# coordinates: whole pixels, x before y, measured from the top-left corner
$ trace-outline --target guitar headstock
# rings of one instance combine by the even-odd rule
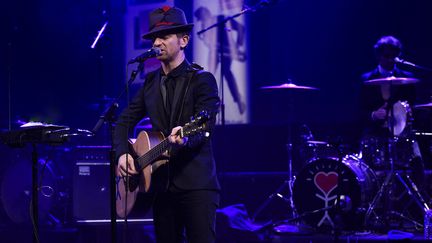
[[[191,136],[205,132],[206,132],[207,125],[206,122],[210,120],[211,116],[209,112],[204,110],[200,112],[199,112],[197,116],[196,117],[192,117],[191,121],[185,124],[180,131],[181,131],[180,136],[182,137],[186,137]],[[208,136],[208,134],[205,135]]]

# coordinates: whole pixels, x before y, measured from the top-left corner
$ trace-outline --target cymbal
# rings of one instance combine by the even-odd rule
[[[284,83],[284,84],[273,86],[264,86],[259,89],[268,89],[272,90],[279,89],[293,89],[310,90],[319,90],[318,88],[307,86],[300,86],[293,83]]]
[[[324,141],[312,140],[308,140],[307,143],[313,145],[328,145],[328,142]]]
[[[369,85],[381,85],[385,84],[400,85],[411,84],[419,82],[419,79],[403,77],[396,77],[392,76],[390,77],[375,79],[364,81],[364,84]]]
[[[422,104],[414,106],[416,108],[432,108],[432,102],[430,103]]]

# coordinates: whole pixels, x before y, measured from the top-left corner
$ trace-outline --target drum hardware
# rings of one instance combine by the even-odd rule
[[[319,89],[314,87],[308,86],[303,86],[297,85],[291,82],[287,83],[284,83],[280,85],[270,86],[264,86],[260,88],[263,89],[276,90],[280,89],[297,90],[319,90]],[[290,79],[289,81],[291,81]]]
[[[407,102],[398,101],[388,105],[387,118],[387,124],[390,134],[387,139],[387,158],[390,167],[387,176],[367,209],[364,219],[364,226],[368,226],[370,218],[373,212],[376,220],[389,226],[389,222],[388,218],[381,218],[382,215],[394,215],[404,219],[408,218],[403,213],[397,212],[391,209],[387,203],[385,203],[383,213],[380,217],[376,211],[378,206],[378,202],[390,198],[388,197],[384,197],[385,195],[389,196],[391,191],[392,183],[396,178],[404,187],[409,196],[414,199],[418,206],[424,211],[429,208],[425,201],[419,192],[414,182],[406,174],[403,178],[400,173],[395,170],[395,161],[397,153],[397,149],[395,145],[399,138],[396,136],[400,136],[405,129],[407,119],[411,122],[407,117],[411,118],[410,113],[409,106]],[[390,92],[388,100],[392,100],[393,86],[417,83],[419,79],[392,77],[365,81],[364,84],[369,85],[390,85]],[[414,223],[415,226],[417,222],[411,219],[409,221]]]
[[[292,151],[293,147],[292,132],[292,125],[289,119],[288,124],[288,143],[286,144],[288,160],[288,179],[283,182],[281,186],[273,193],[268,196],[266,200],[259,206],[252,216],[252,220],[255,221],[257,217],[268,205],[275,197],[282,198],[285,202],[289,203],[291,209],[292,217],[296,217],[297,213],[294,205],[293,196],[293,185],[295,177],[293,174],[293,160],[293,155]],[[285,83],[280,85],[272,86],[264,86],[260,89],[273,91],[280,90],[290,91],[307,90],[320,90],[314,87],[308,86],[302,86],[294,84],[289,78],[289,83]],[[288,98],[287,107],[288,117],[290,120],[293,116],[293,104],[294,106],[293,98],[290,92],[288,92]],[[284,188],[288,188],[289,194],[289,198],[283,197],[281,193]]]
[[[412,196],[419,207],[425,211],[425,212],[430,209],[428,205],[421,194],[416,185],[411,179],[409,175],[405,175],[405,179],[399,174],[401,173],[396,173],[396,175],[399,180],[406,189],[410,196]]]
[[[364,137],[361,143],[361,150],[359,154],[364,161],[375,170],[388,170],[389,165],[387,160],[388,156],[387,145],[388,147],[388,139],[373,137]],[[416,158],[421,158],[420,148],[415,138],[409,137],[393,137],[394,143],[394,150],[395,150],[393,159],[395,168],[398,169],[405,169],[409,168]]]
[[[348,146],[344,144],[339,141],[335,142],[331,142],[315,140],[310,140],[305,142],[307,147],[306,149],[311,150],[312,157],[307,160],[306,162],[308,163],[317,159],[322,158],[332,158],[336,160],[340,159],[344,155],[348,153],[346,153]]]
[[[290,137],[287,145],[288,157],[288,179],[283,182],[277,189],[274,193],[270,194],[267,198],[256,210],[252,216],[252,220],[255,221],[257,217],[269,204],[275,197],[281,198],[284,202],[289,203],[291,209],[292,217],[296,217],[296,211],[294,205],[292,194],[292,188],[295,177],[292,173],[292,141]],[[289,196],[289,198],[284,197],[281,193],[286,188],[288,188]],[[289,129],[289,134],[292,134],[291,133],[291,129]]]
[[[393,215],[399,218],[411,223],[418,229],[419,229],[423,228],[423,224],[411,218],[406,216],[402,213],[396,211],[392,211],[392,210],[388,212],[389,215]]]
[[[400,182],[404,189],[408,194],[410,198],[412,198],[421,211],[425,212],[430,209],[426,201],[421,194],[415,183],[411,180],[410,176],[404,173],[395,172],[394,174],[389,174],[374,199],[371,203],[366,214],[364,225],[367,226],[371,214],[374,213],[375,215],[375,220],[381,221],[381,224],[388,224],[388,218],[383,218],[379,217],[375,210],[377,206],[377,200],[382,197],[385,191],[390,191],[391,189],[393,179],[396,178]],[[398,212],[390,208],[390,209],[383,213],[387,216],[396,216],[401,219],[405,220],[413,224],[416,228],[421,228],[422,224],[412,218],[407,216],[402,212]]]
[[[419,136],[432,136],[432,132],[420,132],[416,131],[415,133],[414,131],[414,135]]]
[[[285,202],[290,205],[291,210],[293,211],[292,214],[294,218],[296,214],[294,206],[291,195],[292,193],[292,189],[291,191],[292,186],[291,183],[292,183],[290,179],[288,179],[283,182],[276,190],[276,191],[269,195],[265,201],[259,206],[251,217],[252,221],[255,221],[260,213],[266,208],[273,199],[278,198],[282,199]],[[281,194],[282,192],[285,188],[289,188],[288,189],[290,196],[291,197],[287,198]],[[292,179],[295,179],[295,175],[294,178]]]
[[[286,220],[279,221],[275,223],[272,224],[272,228],[276,228],[282,225],[286,224],[290,224],[294,222],[298,222],[306,217],[325,212],[332,210],[336,211],[339,210],[346,212],[350,211],[352,208],[352,202],[350,197],[345,195],[341,195],[340,197],[339,195],[339,200],[335,200],[333,205],[328,206],[304,212],[296,216]],[[283,232],[279,227],[278,232],[279,233],[290,233],[293,231],[287,231]],[[307,230],[311,231],[311,228]],[[303,228],[305,228],[304,225]]]
[[[390,76],[392,77],[388,77],[375,79],[364,81],[364,84],[367,85],[389,85],[393,86],[394,85],[402,85],[413,84],[419,82],[420,80],[418,79],[406,77],[400,77]]]
[[[308,163],[315,160],[319,158],[333,158],[336,160],[342,157],[346,154],[350,154],[349,149],[351,148],[346,144],[344,143],[342,138],[338,137],[334,139],[327,138],[326,140],[316,140],[310,128],[306,124],[302,124],[300,132],[300,137],[298,149],[299,149],[299,158],[303,167]]]
[[[405,101],[397,101],[393,104],[388,106],[388,116],[386,121],[383,126],[385,128],[389,131],[391,135],[384,138],[373,136],[369,136],[363,139],[361,143],[361,147],[365,162],[376,167],[373,169],[382,169],[389,162],[389,158],[393,160],[393,165],[400,165],[409,161],[400,152],[406,152],[406,149],[416,150],[413,145],[417,146],[416,141],[411,138],[412,131],[413,117],[410,105]],[[389,156],[391,150],[395,150],[393,156]],[[413,153],[417,155],[419,153]]]
[[[324,141],[310,140],[308,140],[307,143],[313,145],[322,145],[329,146],[329,143]]]

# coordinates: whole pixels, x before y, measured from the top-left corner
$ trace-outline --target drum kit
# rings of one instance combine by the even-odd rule
[[[339,147],[334,149],[340,152],[333,156],[317,153],[315,149],[322,147],[337,147],[327,142],[313,140],[310,130],[306,147],[314,149],[314,156],[294,177],[292,169],[292,141],[290,132],[288,140],[288,179],[254,212],[253,219],[266,207],[275,196],[280,197],[290,204],[292,215],[290,219],[279,221],[273,224],[274,229],[277,233],[298,233],[298,229],[306,226],[319,231],[352,230],[362,230],[377,229],[378,224],[387,230],[393,226],[389,215],[397,216],[399,221],[406,221],[417,227],[422,227],[422,223],[410,212],[396,208],[388,199],[395,196],[390,194],[395,191],[395,186],[409,197],[410,202],[414,202],[420,217],[429,207],[419,186],[420,180],[412,179],[411,163],[416,159],[422,165],[421,156],[414,136],[412,127],[413,117],[410,105],[405,101],[397,101],[389,107],[387,118],[388,122],[389,136],[383,141],[373,137],[363,139],[359,153],[345,155]],[[363,85],[382,85],[397,86],[418,83],[419,79],[398,77],[389,77],[365,81]],[[291,83],[286,83],[281,85],[260,87],[264,90],[319,90],[318,88],[298,85]],[[414,109],[432,109],[432,103],[415,105]],[[280,229],[293,229],[293,227],[280,227],[297,223],[294,231],[280,232]],[[281,193],[284,188],[288,188],[289,198],[283,197]],[[405,200],[398,204],[408,204]],[[423,174],[424,169],[421,165],[420,169]]]

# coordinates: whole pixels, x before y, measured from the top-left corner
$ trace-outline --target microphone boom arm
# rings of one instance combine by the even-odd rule
[[[408,66],[414,67],[414,68],[430,72],[432,72],[432,68],[430,68],[418,65],[413,63],[397,57],[395,59],[396,63],[397,63]]]

